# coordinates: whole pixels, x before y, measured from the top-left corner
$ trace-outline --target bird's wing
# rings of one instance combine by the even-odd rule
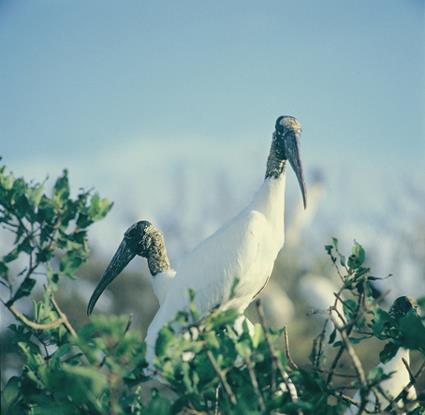
[[[246,297],[257,292],[255,284],[259,281],[247,278],[260,260],[260,253],[264,244],[264,238],[269,226],[263,214],[256,211],[249,211],[241,214],[227,225],[205,240],[176,267],[177,275],[170,286],[170,290],[164,303],[175,312],[186,304],[187,298],[187,290],[191,288],[195,293],[195,300],[202,313],[208,312],[214,307],[224,305],[229,299],[235,279],[239,280],[236,290],[238,298]],[[267,273],[267,267],[264,267],[264,272]],[[234,308],[239,308],[236,303]]]

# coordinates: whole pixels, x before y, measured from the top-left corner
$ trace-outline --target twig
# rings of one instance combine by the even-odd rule
[[[333,375],[338,377],[345,378],[357,378],[357,375],[353,374],[348,374],[344,373],[334,372]],[[330,372],[328,371],[323,369],[317,368],[317,370],[321,373],[327,374]]]
[[[343,345],[339,348],[337,353],[335,357],[329,370],[329,373],[326,382],[327,385],[329,385],[332,380],[335,370],[340,359],[343,353],[345,348],[345,344],[341,344]]]
[[[329,321],[327,318],[324,323],[323,327],[319,335],[313,340],[312,353],[312,362],[314,367],[318,369],[320,368],[320,360],[322,355],[323,343],[325,337],[326,329]]]
[[[283,327],[283,331],[284,349],[285,353],[288,363],[291,368],[295,370],[299,368],[298,367],[291,357],[289,349],[289,344],[288,331],[287,326],[285,326]]]
[[[215,402],[214,415],[219,415],[219,395],[221,384],[221,383],[217,385],[215,393]]]
[[[261,325],[263,329],[265,339],[268,346],[269,351],[272,358],[272,364],[274,368],[278,370],[280,374],[288,392],[290,398],[292,402],[298,402],[298,394],[294,384],[290,378],[288,374],[283,367],[280,360],[274,351],[269,336],[268,328],[265,319],[263,309],[262,309],[260,300],[257,300],[255,304],[256,304],[257,310],[260,320]],[[272,384],[275,383],[275,369],[272,372]],[[303,415],[303,413],[299,408],[297,412],[299,415]],[[276,390],[272,388],[273,391]]]
[[[111,352],[112,351],[119,345],[121,340],[125,337],[132,323],[133,314],[131,313],[129,316],[126,326],[124,329],[122,336],[115,344],[110,347]],[[99,367],[101,368],[105,364],[107,356],[106,354],[105,354],[102,359],[98,366]]]
[[[337,393],[333,395],[345,401],[346,402],[351,404],[357,407],[360,407],[360,403],[356,401],[352,398],[349,396],[342,393]],[[372,414],[376,413],[375,411],[371,411],[365,408],[364,407],[364,412]]]
[[[342,355],[345,349],[345,343],[343,342],[336,355],[332,363],[329,374],[326,381],[326,384],[329,385],[332,380],[333,374]],[[361,315],[359,311],[360,307],[357,309],[356,316],[348,324],[341,327],[335,327],[339,332],[344,331],[347,337],[349,336],[354,326],[354,325]],[[364,295],[360,295],[359,302],[361,304]],[[333,321],[334,325],[335,325],[334,317],[330,313],[330,317]],[[338,297],[336,297],[334,306],[335,308],[338,300]],[[338,295],[343,290],[341,289]]]
[[[60,308],[55,299],[53,295],[51,295],[50,299],[56,311],[59,315],[64,325],[68,331],[72,336],[77,337],[77,334],[75,330],[70,323],[67,317]]]
[[[263,413],[266,409],[265,403],[261,393],[256,375],[252,365],[252,363],[249,357],[244,357],[244,361],[247,367],[250,378],[259,403],[260,409]]]
[[[276,380],[275,373],[277,369],[277,364],[276,360],[274,356],[273,350],[269,337],[267,327],[265,321],[264,315],[260,300],[256,300],[255,304],[257,308],[257,312],[259,316],[261,325],[262,326],[266,342],[268,346],[269,351],[272,358],[272,363],[271,384],[273,393],[276,389]],[[289,392],[289,389],[288,385],[286,385],[288,390]]]
[[[345,347],[352,361],[357,374],[364,388],[368,386],[366,378],[361,362],[354,349],[349,339],[345,330],[337,329],[341,336],[341,338],[345,345]],[[335,326],[337,323],[335,317],[331,315],[331,318]]]
[[[405,367],[408,372],[409,376],[409,380],[414,382],[412,383],[415,383],[416,382],[414,374],[413,374],[409,365],[405,358],[402,358],[402,361]]]
[[[361,383],[360,394],[361,400],[358,412],[358,415],[361,415],[365,409],[367,403],[366,394],[368,388],[368,384],[361,362],[354,349],[349,339],[345,328],[338,328],[336,318],[330,313],[330,317],[336,329],[340,334],[342,342],[345,347],[340,349],[342,351],[346,349],[348,354],[352,361],[357,374],[359,379]]]
[[[408,393],[410,388],[416,383],[416,379],[421,375],[425,368],[425,360],[411,379],[410,381],[397,396],[390,403],[385,409],[386,410],[390,410],[392,409],[394,404],[395,404],[401,399]]]
[[[225,391],[229,397],[230,400],[233,405],[236,405],[237,401],[235,396],[230,386],[225,377],[225,375],[221,370],[218,364],[210,350],[207,351],[207,356],[210,361],[210,362],[218,376],[222,385],[223,385]]]
[[[5,305],[11,312],[15,317],[26,325],[36,330],[48,330],[56,328],[63,324],[64,322],[62,318],[60,318],[51,322],[47,323],[38,323],[31,320],[26,317],[26,316],[16,309],[14,305],[7,306],[6,303]]]

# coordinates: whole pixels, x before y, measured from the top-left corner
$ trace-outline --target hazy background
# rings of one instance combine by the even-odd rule
[[[304,216],[300,214],[300,195],[291,171],[288,183],[288,251],[293,256],[280,258],[273,279],[293,298],[297,298],[297,281],[307,270],[332,275],[324,265],[323,245],[334,235],[348,248],[354,238],[365,245],[377,276],[393,272],[394,278],[384,281],[393,298],[402,294],[425,295],[425,124],[425,4],[423,0],[301,1],[86,1],[78,0],[48,1],[0,0],[0,153],[5,164],[17,174],[37,180],[56,176],[67,166],[74,189],[94,187],[116,204],[108,218],[95,226],[91,238],[93,256],[80,281],[81,310],[68,310],[84,322],[84,308],[94,283],[121,240],[123,230],[138,219],[151,219],[163,229],[173,262],[245,206],[261,182],[276,117],[284,113],[296,116],[303,123],[302,154],[310,195],[310,209]],[[143,328],[156,307],[140,274],[141,259],[131,269],[140,273],[117,281],[102,310],[109,312],[133,311]]]

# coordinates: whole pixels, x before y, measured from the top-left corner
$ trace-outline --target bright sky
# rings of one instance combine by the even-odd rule
[[[187,135],[202,137],[206,147],[234,139],[268,139],[276,116],[284,113],[298,116],[305,129],[305,152],[309,158],[345,154],[371,160],[376,157],[416,162],[425,155],[424,138],[424,47],[425,43],[424,0],[304,1],[237,1],[225,2],[192,0],[162,1],[41,0],[34,2],[19,0],[4,0],[0,2],[1,98],[0,124],[2,153],[6,160],[52,156],[61,152],[84,155],[103,147],[131,146],[136,137],[160,137],[165,140],[176,140]]]
[[[135,204],[140,215],[159,211],[153,200],[159,205],[173,202],[168,191],[160,191],[160,183],[168,183],[178,170],[188,169],[190,178],[197,175],[201,183],[193,199],[211,197],[216,188],[206,190],[204,182],[222,169],[235,177],[229,191],[236,194],[235,206],[247,199],[261,179],[275,118],[281,114],[296,115],[304,126],[302,154],[307,171],[320,166],[328,180],[327,220],[337,213],[343,218],[353,220],[353,209],[346,211],[346,206],[362,207],[365,212],[386,208],[382,194],[395,191],[394,180],[425,180],[425,25],[423,0],[379,0],[265,1],[237,0],[224,2],[191,0],[148,1],[62,0],[0,0],[0,153],[17,174],[41,178],[47,173],[56,176],[65,165],[80,186],[95,187],[114,200],[118,211]],[[290,189],[295,192],[295,181],[290,181]],[[188,205],[196,209],[197,205],[189,199]]]

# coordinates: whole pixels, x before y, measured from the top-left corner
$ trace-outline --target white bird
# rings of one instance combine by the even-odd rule
[[[400,347],[394,357],[386,363],[381,363],[377,366],[382,369],[385,374],[392,376],[380,383],[380,388],[385,392],[386,398],[378,392],[378,399],[382,412],[388,405],[388,399],[395,399],[410,382],[410,375],[403,361],[403,358],[409,366],[410,364],[410,353],[408,349]],[[418,307],[415,301],[408,297],[404,296],[396,299],[391,308],[390,313],[397,318],[401,317],[411,310]],[[367,398],[368,402],[366,406],[366,410],[373,411],[376,406],[376,396],[372,392]],[[411,386],[408,391],[407,396],[407,400],[412,401],[416,400],[417,396],[415,387]],[[345,415],[353,415],[358,413],[358,406],[352,404],[345,413]],[[361,398],[358,390],[353,398],[356,402],[360,403]],[[401,399],[397,404],[401,409],[404,403]],[[415,404],[410,405],[408,403],[407,407],[412,410]]]
[[[335,304],[336,298],[334,293],[338,293],[339,289],[331,280],[322,276],[313,274],[307,274],[299,280],[298,290],[301,295],[308,303],[312,307],[317,311],[323,314],[317,314],[325,319],[329,316],[328,309]],[[345,323],[341,317],[344,316],[343,307],[342,303],[339,300],[336,304],[336,311],[331,309],[331,314],[338,327],[342,327]],[[328,326],[326,332],[328,335],[334,329]]]
[[[320,171],[316,170],[309,181],[309,210],[304,210],[300,209],[300,203],[297,203],[293,210],[294,210],[287,228],[285,238],[286,239],[285,243],[287,247],[296,248],[300,246],[300,244],[303,240],[303,234],[307,228],[311,236],[310,226],[313,221],[322,202],[326,194],[322,175]]]
[[[260,297],[266,317],[272,327],[281,328],[285,324],[291,322],[295,314],[295,307],[293,302],[282,288],[272,279],[261,293]]]
[[[188,300],[187,292],[191,288],[195,293],[195,303],[202,316],[218,306],[221,310],[236,309],[241,314],[266,285],[271,274],[275,260],[284,243],[284,219],[286,168],[288,160],[296,175],[302,192],[304,207],[306,206],[306,194],[302,167],[299,152],[299,141],[301,133],[300,123],[292,116],[282,116],[277,119],[266,169],[265,180],[251,202],[240,214],[201,243],[177,265],[175,271],[171,268],[166,251],[162,234],[148,222],[144,221],[137,223],[128,229],[121,244],[89,301],[88,314],[92,312],[97,299],[108,285],[137,254],[147,259],[152,278],[153,289],[159,300],[160,308],[149,326],[145,340],[147,344],[147,358],[151,361],[158,332],[165,324],[173,319],[178,311],[186,308]],[[231,297],[235,279],[239,281]]]

